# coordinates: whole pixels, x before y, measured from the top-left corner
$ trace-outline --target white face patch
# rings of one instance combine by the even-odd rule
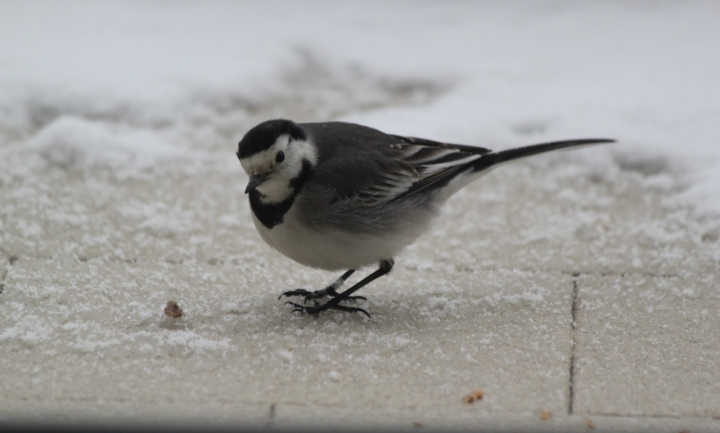
[[[285,134],[278,137],[274,144],[268,149],[240,161],[243,168],[249,176],[268,174],[267,178],[255,188],[262,194],[261,201],[265,203],[278,203],[283,201],[294,192],[289,183],[298,176],[302,170],[303,160],[308,160],[313,167],[317,161],[317,153],[315,145],[311,141],[297,140],[292,140],[289,135]],[[281,150],[285,157],[281,163],[276,162],[276,156]]]

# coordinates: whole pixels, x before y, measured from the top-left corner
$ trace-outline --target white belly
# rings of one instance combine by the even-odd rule
[[[413,242],[422,231],[418,226],[416,230],[401,232],[391,235],[384,233],[362,235],[335,229],[319,231],[300,224],[292,207],[285,216],[283,222],[270,229],[266,227],[252,214],[254,224],[264,241],[269,245],[291,259],[303,265],[326,270],[339,270],[358,269],[365,266],[375,265],[381,260],[391,259],[404,248]]]

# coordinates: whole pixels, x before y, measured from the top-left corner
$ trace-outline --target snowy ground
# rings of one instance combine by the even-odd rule
[[[169,416],[290,426],[294,423],[381,422],[413,428],[413,423],[581,429],[591,420],[600,428],[720,428],[720,60],[720,2],[354,2],[1,2],[0,6],[0,352],[0,419],[164,419]],[[401,257],[393,274],[365,290],[372,319],[333,313],[317,318],[293,315],[275,298],[285,288],[322,286],[336,276],[296,265],[266,247],[253,228],[243,190],[247,180],[234,155],[237,140],[255,123],[275,116],[301,121],[338,119],[366,124],[389,132],[499,148],[577,137],[614,137],[618,144],[541,157],[497,170],[452,198],[435,228]],[[161,311],[169,299],[177,300],[187,313],[183,319],[167,319]],[[478,387],[486,393],[481,403],[466,405],[461,398]],[[543,411],[554,415],[542,425]]]

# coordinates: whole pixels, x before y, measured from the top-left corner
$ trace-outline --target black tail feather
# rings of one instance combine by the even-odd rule
[[[527,157],[541,153],[572,147],[615,142],[615,140],[609,139],[576,139],[574,140],[569,140],[545,143],[500,151],[487,154],[473,163],[474,171],[480,171],[488,168],[492,166],[516,159]]]

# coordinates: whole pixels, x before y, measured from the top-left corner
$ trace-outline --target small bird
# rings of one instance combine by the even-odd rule
[[[485,148],[445,143],[418,138],[387,134],[369,127],[345,122],[297,123],[283,118],[263,122],[249,130],[238,144],[237,156],[249,179],[245,192],[248,196],[254,224],[265,243],[302,265],[331,271],[346,270],[338,279],[324,289],[313,291],[300,289],[283,292],[280,297],[304,297],[303,303],[313,300],[312,306],[288,302],[296,311],[314,314],[330,309],[368,314],[366,310],[343,303],[366,298],[352,294],[376,279],[389,273],[394,265],[394,257],[426,231],[445,201],[460,189],[502,163],[544,152],[578,146],[614,142],[608,139],[581,139],[553,142],[495,152]],[[337,291],[358,268],[378,264],[378,269],[342,293]],[[331,298],[321,305],[317,299]]]

